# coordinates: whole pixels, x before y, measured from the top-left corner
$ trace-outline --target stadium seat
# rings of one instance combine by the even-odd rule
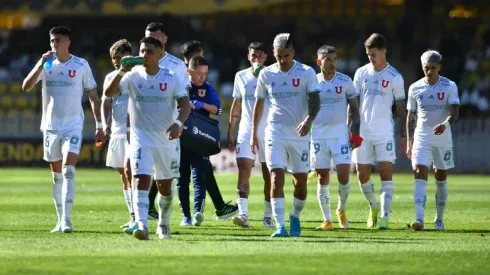
[[[29,101],[27,96],[18,96],[15,98],[15,102],[14,105],[16,109],[22,110],[27,108],[28,104]]]
[[[28,109],[26,109],[21,113],[20,118],[21,116],[20,123],[20,132],[24,135],[30,135],[36,131],[37,131],[37,126],[39,126],[35,124],[35,115],[33,111]]]
[[[22,87],[20,82],[18,81],[13,81],[11,84],[10,89],[11,93],[21,93],[22,91]]]
[[[3,110],[12,108],[13,100],[11,96],[7,94],[1,96],[1,106]]]
[[[14,136],[18,135],[20,126],[19,112],[14,109],[12,109],[7,112],[6,122],[5,125],[6,125],[5,130],[8,136]]]

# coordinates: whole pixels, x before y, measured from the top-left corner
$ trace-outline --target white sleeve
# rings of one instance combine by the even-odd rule
[[[314,70],[311,67],[306,71],[305,75],[306,87],[306,91],[307,93],[318,92],[320,91],[320,87],[318,81],[318,79]]]
[[[347,99],[350,99],[359,96],[359,92],[358,94],[354,86],[353,81],[349,78],[346,87],[347,85],[346,95]]]
[[[417,103],[416,99],[413,94],[413,88],[411,85],[409,88],[408,95],[407,106],[407,110],[410,112],[416,113],[417,111]]]
[[[181,76],[181,81],[184,86],[184,89],[189,89],[191,88],[191,84],[189,79],[187,67],[186,68],[185,63],[181,62],[180,63],[179,68],[177,73]]]
[[[353,84],[356,94],[359,95],[361,94],[362,82],[360,78],[360,69],[356,70],[353,81]]]
[[[82,81],[83,81],[83,85],[84,91],[88,91],[97,88],[97,85],[94,78],[90,67],[87,62],[86,66],[85,64],[85,69]]]
[[[454,82],[450,83],[452,84],[448,91],[448,104],[451,105],[460,105],[460,102],[458,93],[458,89],[455,83]]]
[[[264,71],[260,71],[259,75],[255,92],[255,97],[258,98],[266,98],[268,93],[267,88],[265,84],[265,80],[266,80],[264,75],[265,75]]]
[[[182,81],[182,79],[177,76],[175,76],[174,79],[175,82],[174,97],[176,100],[184,97],[188,96],[187,89],[186,90],[185,85]]]
[[[393,91],[394,99],[396,100],[405,99],[404,81],[402,75],[400,74],[393,79]]]
[[[239,82],[240,82],[240,78],[238,72],[235,76],[233,91],[232,96],[233,98],[240,99],[242,98],[242,94],[240,88],[241,86]]]

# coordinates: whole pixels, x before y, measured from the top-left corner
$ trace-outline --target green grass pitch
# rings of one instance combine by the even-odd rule
[[[490,274],[490,176],[449,176],[449,195],[445,218],[446,232],[434,232],[432,223],[435,212],[434,192],[435,186],[433,179],[429,179],[426,209],[426,232],[413,232],[405,228],[414,218],[413,193],[413,177],[407,173],[394,175],[395,194],[390,221],[391,230],[383,231],[367,229],[365,223],[368,213],[368,206],[362,196],[354,175],[351,179],[352,185],[347,210],[352,229],[345,231],[338,229],[332,232],[317,232],[313,230],[321,221],[321,213],[317,202],[315,184],[309,184],[307,205],[301,216],[303,231],[301,238],[270,239],[271,230],[262,227],[263,204],[262,185],[259,175],[254,175],[251,181],[250,211],[251,229],[234,228],[230,220],[216,221],[212,202],[208,199],[204,221],[201,227],[182,228],[178,226],[181,216],[175,197],[171,226],[172,240],[160,240],[154,235],[156,223],[150,220],[151,241],[143,242],[121,232],[118,226],[127,221],[127,212],[117,172],[109,169],[97,170],[77,168],[77,188],[72,218],[74,234],[49,234],[56,220],[51,194],[51,176],[49,170],[32,168],[16,169],[2,168],[0,172],[0,274],[321,274],[370,274]],[[236,200],[236,174],[218,174],[217,178],[225,200]],[[337,197],[337,181],[334,176],[330,191],[332,195],[332,212],[334,219]],[[288,178],[286,194],[287,213],[291,209],[292,195],[292,183]],[[379,192],[379,179],[375,176],[376,192]]]

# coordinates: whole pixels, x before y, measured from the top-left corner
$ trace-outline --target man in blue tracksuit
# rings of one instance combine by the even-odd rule
[[[206,193],[206,182],[209,175],[208,171],[211,166],[209,158],[201,156],[181,146],[180,177],[178,181],[177,186],[181,210],[184,216],[180,225],[185,226],[191,225],[191,219],[189,193],[190,176],[192,175],[194,186],[194,215],[192,219],[192,225],[199,226],[202,222],[204,218],[204,209]],[[200,56],[195,56],[189,60],[189,74],[192,86],[189,92],[189,96],[193,110],[202,115],[208,116],[211,114],[221,114],[221,104],[218,96],[213,86],[205,81],[207,76],[208,68],[208,63],[204,57]]]

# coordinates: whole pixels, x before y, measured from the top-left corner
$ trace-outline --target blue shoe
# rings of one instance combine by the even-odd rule
[[[133,234],[133,233],[137,228],[138,230],[138,224],[135,222],[134,222],[127,228],[123,229],[123,232],[127,234]]]
[[[283,226],[279,226],[271,236],[272,238],[277,237],[289,237],[289,235],[285,227]]]
[[[301,228],[300,219],[291,215],[289,216],[290,220],[290,235],[293,237],[299,237],[301,233]]]
[[[180,226],[191,226],[191,217],[185,216],[184,216],[180,224]]]

